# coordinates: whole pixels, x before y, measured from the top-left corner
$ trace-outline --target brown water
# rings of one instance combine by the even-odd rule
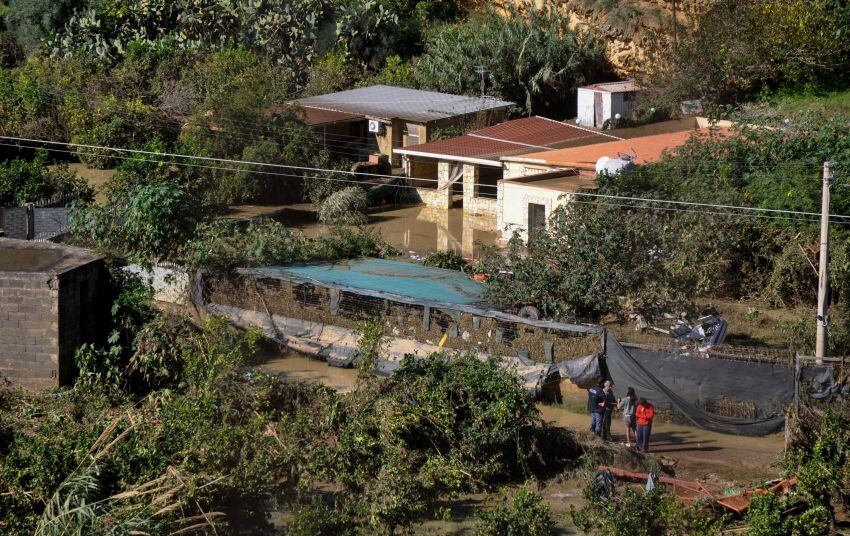
[[[347,369],[328,365],[325,361],[308,357],[295,352],[288,352],[264,362],[261,367],[269,372],[280,373],[287,377],[300,380],[315,381],[344,393],[353,390],[357,380],[357,371],[353,369]]]
[[[368,227],[378,230],[387,242],[400,249],[405,255],[420,256],[431,252],[452,250],[468,258],[477,258],[481,245],[495,245],[499,237],[494,216],[477,216],[466,213],[461,208],[443,209],[421,206],[413,206],[387,210],[370,214]],[[317,223],[315,216],[305,205],[282,209],[275,218],[290,227],[302,230],[308,236],[318,236],[329,231],[330,226]]]
[[[686,479],[700,479],[714,475],[725,481],[746,483],[780,476],[775,466],[783,454],[784,443],[783,436],[779,434],[763,437],[746,437],[723,434],[671,423],[657,422],[652,427],[651,450],[659,457],[674,466],[678,477]],[[282,373],[287,377],[318,382],[343,392],[351,391],[357,383],[357,370],[329,366],[323,361],[292,352],[271,358],[261,366],[268,371]],[[579,432],[585,432],[589,426],[589,418],[587,414],[570,411],[566,406],[538,404],[542,420]],[[612,432],[616,441],[625,442],[621,419],[616,418],[612,424]]]

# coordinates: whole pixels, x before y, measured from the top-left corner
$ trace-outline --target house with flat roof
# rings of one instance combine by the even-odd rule
[[[504,178],[499,185],[500,190],[497,223],[504,239],[508,239],[517,230],[527,240],[528,231],[539,226],[544,226],[554,210],[570,202],[576,192],[596,189],[597,165],[605,159],[623,159],[635,164],[645,164],[660,160],[665,152],[685,144],[693,135],[725,135],[728,129],[706,128],[659,134],[568,148],[501,157],[504,167]]]
[[[329,151],[352,156],[367,157],[371,154],[379,153],[391,158],[395,166],[400,162],[399,156],[393,156],[393,149],[427,142],[435,129],[461,126],[474,120],[478,124],[490,125],[503,121],[507,111],[514,103],[489,97],[475,97],[381,85],[374,85],[334,93],[297,99],[290,102],[304,109],[306,123],[316,131]]]
[[[403,167],[424,204],[440,208],[451,208],[460,198],[465,212],[495,216],[497,212],[498,183],[503,177],[503,166],[502,157],[595,143],[608,139],[593,130],[534,115],[482,128],[461,136],[394,149],[394,154],[401,155]]]
[[[582,87],[577,89],[577,123],[585,126],[603,128],[619,115],[622,119],[631,117],[634,111],[638,95],[641,90],[633,80],[615,82],[600,83]]]

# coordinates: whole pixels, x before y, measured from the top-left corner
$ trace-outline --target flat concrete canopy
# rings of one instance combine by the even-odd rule
[[[308,264],[252,269],[251,272],[261,275],[280,276],[318,283],[327,286],[400,296],[417,300],[462,305],[482,304],[485,285],[473,280],[462,272],[431,267],[416,263],[374,258],[365,258],[336,263]]]
[[[90,250],[48,242],[39,242],[4,238],[0,238],[0,271],[5,272],[48,273],[59,274],[94,261],[102,257]]]

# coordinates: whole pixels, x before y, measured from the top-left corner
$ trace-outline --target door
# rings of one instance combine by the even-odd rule
[[[603,116],[603,97],[602,93],[598,91],[594,93],[594,113],[595,121],[594,126],[601,127],[604,121]]]

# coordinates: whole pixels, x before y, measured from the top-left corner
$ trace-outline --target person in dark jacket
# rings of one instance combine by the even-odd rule
[[[613,386],[613,382],[609,380],[606,380],[603,385],[603,416],[601,437],[607,440],[611,440],[611,426],[612,414],[617,405],[617,401],[612,390]]]
[[[605,394],[603,390],[603,384],[601,384],[591,387],[588,391],[588,410],[591,415],[590,431],[598,436],[602,435],[603,428],[604,408],[604,404]]]

